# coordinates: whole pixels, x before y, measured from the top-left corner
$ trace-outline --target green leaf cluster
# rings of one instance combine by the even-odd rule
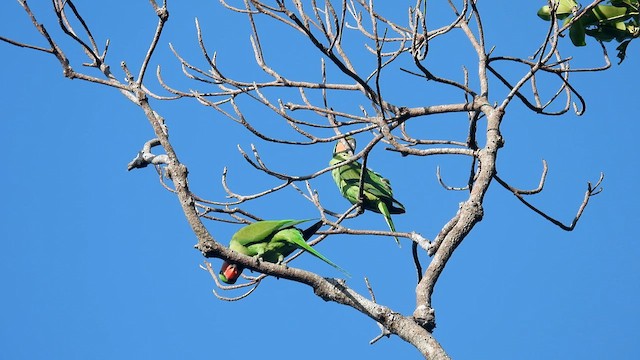
[[[569,30],[569,36],[574,46],[586,46],[586,36],[590,36],[601,42],[609,42],[615,39],[620,45],[616,48],[618,52],[617,56],[621,63],[626,56],[626,50],[631,40],[640,37],[640,0],[608,0],[602,5],[597,5],[583,14],[580,10],[581,5],[574,0],[551,0],[551,4],[541,7],[536,14],[544,20],[549,21],[553,18],[554,8],[556,18],[563,21],[563,25],[571,24]]]

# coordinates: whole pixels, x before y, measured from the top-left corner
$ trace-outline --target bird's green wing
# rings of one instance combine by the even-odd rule
[[[390,213],[398,214],[406,212],[404,206],[397,200],[393,196],[393,192],[391,186],[390,181],[374,171],[367,169],[367,178],[371,181],[366,181],[364,187],[365,191],[377,197],[380,201],[385,203]]]
[[[393,194],[390,181],[374,171],[367,169],[363,183],[363,188],[364,196],[370,201],[375,202],[380,201],[384,202],[392,213],[404,213],[404,207],[400,202],[393,198]],[[358,196],[361,172],[361,165],[358,161],[342,166],[333,170],[332,173],[333,178],[340,190],[342,195],[352,203],[358,202]],[[336,164],[343,160],[339,155],[333,157],[331,164]],[[377,211],[375,207],[369,210]]]
[[[392,198],[392,189],[389,180],[384,178],[374,171],[367,168],[366,171],[364,184],[365,190],[377,196],[381,197],[385,197]]]
[[[262,242],[278,231],[310,220],[311,219],[305,219],[303,220],[273,220],[259,221],[246,226],[237,231],[232,237],[231,242],[235,242],[240,245],[247,247],[254,244]]]

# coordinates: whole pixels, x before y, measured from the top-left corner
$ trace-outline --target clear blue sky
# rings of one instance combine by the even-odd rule
[[[354,310],[319,300],[304,286],[269,278],[246,300],[231,303],[218,301],[210,291],[216,285],[199,266],[203,261],[175,197],[160,186],[152,168],[126,172],[126,165],[153,133],[142,112],[115,90],[64,78],[55,58],[2,43],[0,47],[0,151],[3,155],[0,203],[0,345],[3,359],[158,359],[237,358],[321,359],[331,358],[404,359],[421,357],[414,348],[396,337],[367,344],[380,331],[375,323]],[[593,198],[575,231],[566,233],[522,206],[514,197],[494,183],[487,196],[484,219],[458,249],[437,285],[434,300],[438,325],[434,335],[455,359],[640,359],[639,331],[640,253],[637,208],[640,198],[634,184],[639,177],[636,139],[640,131],[637,107],[638,42],[631,44],[626,62],[603,73],[574,75],[575,84],[589,104],[585,115],[545,118],[531,114],[517,102],[509,109],[502,127],[506,144],[499,157],[499,175],[522,188],[536,187],[544,158],[550,166],[546,190],[530,201],[567,223],[573,218],[589,180],[596,181],[601,171],[606,174],[603,193]],[[263,152],[263,159],[278,169],[305,174],[323,167],[330,158],[331,144],[296,152],[254,139],[238,125],[192,100],[153,104],[166,119],[178,154],[190,169],[190,182],[197,195],[224,201],[219,176],[226,165],[233,188],[246,193],[274,183],[245,164],[234,146],[256,144]],[[217,49],[220,64],[247,81],[258,75],[250,52],[249,29],[243,16],[227,13],[216,1],[169,2],[171,17],[153,65],[160,63],[168,79],[184,89],[198,86],[180,79],[180,68],[168,49],[168,41],[197,65],[205,65],[197,50],[193,18],[200,18],[211,52]],[[444,191],[435,178],[435,167],[441,164],[444,178],[453,185],[464,184],[468,164],[460,159],[432,158],[399,158],[378,148],[369,161],[371,167],[392,179],[396,196],[406,205],[407,214],[395,217],[396,228],[433,238],[466,195]],[[317,248],[354,275],[349,284],[366,294],[362,276],[369,277],[379,302],[407,315],[413,312],[415,277],[407,239],[399,250],[391,238],[334,236]],[[121,79],[118,63],[123,59],[135,70],[146,51],[156,19],[147,1],[104,3],[79,2],[100,43],[111,38],[110,64]],[[542,40],[547,25],[534,15],[542,1],[498,9],[481,3],[489,46],[496,44],[495,55],[530,56]],[[303,55],[308,48],[298,35],[287,37],[296,51],[287,50],[279,27],[262,37],[268,61],[294,77],[312,71],[313,79],[319,79],[317,54]],[[387,86],[405,90],[388,95],[397,105],[430,105],[461,99],[406,75],[385,79]],[[317,217],[314,207],[291,190],[274,200],[252,204],[250,210],[266,218]],[[15,1],[0,3],[0,35],[44,45]],[[460,77],[462,63],[474,70],[467,46],[456,49],[451,42],[433,42],[429,60],[431,68]],[[426,137],[464,136],[466,116],[416,120],[415,131]],[[346,209],[328,174],[311,183],[331,209]],[[259,127],[278,134],[277,119],[265,109],[245,102],[250,119]],[[563,46],[564,55],[574,55],[577,66],[600,66],[596,43],[584,49]],[[305,254],[293,264],[329,276],[341,276],[333,269]],[[235,225],[208,223],[213,235],[224,244],[239,227]],[[353,227],[385,229],[378,214],[366,214],[350,223]],[[34,5],[41,21],[56,29],[48,4]],[[63,41],[77,71],[82,53]],[[498,102],[505,91],[494,81],[490,98]],[[429,26],[436,27],[442,10],[434,8]],[[511,66],[506,72],[514,79],[526,69]],[[371,61],[354,53],[355,61],[366,69]],[[397,19],[406,19],[405,11],[389,9]],[[149,86],[161,92],[152,80]]]

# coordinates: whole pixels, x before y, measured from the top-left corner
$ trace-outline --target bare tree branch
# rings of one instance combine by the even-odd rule
[[[604,179],[604,173],[601,173],[597,182],[593,186],[590,181],[587,184],[587,188],[582,202],[579,207],[576,215],[569,225],[566,225],[550,216],[527,201],[522,195],[529,195],[539,193],[542,188],[544,182],[544,178],[546,174],[546,162],[545,164],[545,168],[539,188],[528,191],[519,190],[511,186],[496,175],[495,178],[497,182],[505,188],[512,192],[514,196],[530,209],[555,225],[566,231],[572,231],[575,227],[588,203],[590,198],[600,193],[602,190],[601,184]]]
[[[556,8],[551,13],[551,23],[539,47],[530,59],[504,55],[492,55],[494,49],[488,49],[484,24],[476,0],[462,0],[461,10],[450,0],[451,20],[431,31],[427,25],[427,2],[420,0],[408,8],[406,25],[379,14],[372,0],[274,1],[244,0],[241,8],[220,0],[223,7],[246,16],[251,29],[250,45],[253,51],[255,63],[267,81],[243,80],[230,76],[217,64],[217,53],[208,51],[200,22],[196,19],[196,39],[206,67],[199,67],[168,44],[184,76],[196,85],[182,91],[164,80],[159,65],[155,77],[166,95],[153,93],[146,85],[150,77],[146,76],[169,17],[167,2],[149,1],[159,22],[135,77],[123,59],[118,63],[126,80],[120,82],[106,61],[109,40],[102,50],[80,11],[71,0],[52,0],[53,12],[66,39],[85,53],[90,62],[83,65],[100,70],[98,77],[75,71],[59,43],[37,19],[25,0],[19,3],[49,47],[28,44],[5,37],[0,40],[11,45],[53,55],[60,64],[65,76],[115,88],[140,109],[153,129],[153,137],[128,165],[128,170],[155,165],[161,186],[177,196],[183,212],[198,242],[196,248],[207,258],[223,258],[261,274],[256,276],[244,276],[246,283],[230,286],[221,284],[210,262],[203,266],[221,291],[244,291],[240,296],[228,297],[213,289],[215,297],[225,301],[239,301],[252,294],[264,278],[272,276],[308,285],[319,298],[352,307],[380,325],[381,333],[371,343],[393,334],[410,343],[429,359],[448,359],[447,353],[431,334],[436,325],[432,296],[436,284],[453,253],[484,215],[483,200],[493,179],[532,210],[568,232],[575,227],[591,197],[600,193],[604,175],[592,186],[590,182],[572,224],[565,225],[527,202],[523,196],[542,193],[548,169],[545,160],[539,185],[536,189],[522,190],[511,186],[497,175],[497,156],[504,143],[500,128],[507,108],[515,97],[533,112],[548,115],[568,113],[575,95],[574,109],[579,116],[585,111],[586,102],[571,82],[569,74],[600,71],[611,67],[606,48],[602,46],[604,65],[592,68],[572,69],[570,57],[562,57],[558,48],[559,39],[569,27],[601,2],[596,1],[581,9],[566,25],[558,26]],[[287,265],[303,252],[292,254],[281,264],[270,263],[235,252],[215,240],[203,222],[246,224],[263,219],[247,209],[250,202],[266,198],[291,186],[315,208],[323,222],[331,227],[308,243],[314,245],[333,235],[400,236],[412,240],[412,254],[418,277],[415,308],[411,316],[403,315],[377,302],[368,278],[365,282],[371,300],[355,291],[344,280],[328,278]],[[446,190],[468,190],[468,196],[431,242],[415,231],[401,232],[350,228],[343,223],[364,213],[364,175],[359,180],[359,202],[339,212],[328,209],[311,182],[339,167],[359,161],[363,175],[374,149],[383,147],[399,156],[463,155],[470,158],[466,186],[447,186],[437,166],[436,178]],[[220,177],[224,200],[209,200],[194,194],[189,185],[187,167],[180,161],[163,118],[154,108],[157,101],[191,99],[220,113],[259,139],[291,148],[331,143],[349,136],[367,137],[366,146],[343,162],[331,166],[319,165],[307,174],[294,174],[284,165],[278,164],[252,144],[250,155],[238,144],[238,150],[251,170],[274,182],[251,194],[240,194],[227,177],[231,167],[225,166]],[[270,60],[259,16],[277,22],[304,36],[319,55],[321,82],[290,78]],[[436,75],[427,60],[430,42],[453,34],[462,35],[477,55],[477,73],[462,66],[462,82],[445,73]],[[462,102],[408,106],[390,100],[393,89],[388,89],[384,77],[408,74],[453,90]],[[468,121],[463,128],[465,138],[429,138],[412,130],[407,124],[436,114],[455,114]],[[244,99],[259,105],[291,131],[293,135],[271,134],[246,109]],[[353,60],[351,38],[354,34],[374,65],[365,68]],[[542,73],[558,79],[556,91],[545,100],[537,83]],[[523,72],[513,79],[500,70],[499,64],[522,65]],[[502,99],[488,99],[493,83],[508,89]],[[420,263],[420,248],[432,258],[425,270]],[[335,106],[346,93],[352,106]],[[337,81],[327,76],[327,65],[338,72]],[[162,155],[152,154],[151,148],[162,146]],[[488,123],[483,133],[478,123],[482,120]],[[559,103],[560,110],[548,110]],[[80,23],[79,32],[71,25]],[[523,87],[531,85],[530,94]]]

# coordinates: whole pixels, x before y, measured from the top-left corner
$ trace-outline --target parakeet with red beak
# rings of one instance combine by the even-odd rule
[[[254,256],[261,260],[278,264],[282,263],[285,257],[297,249],[305,250],[320,259],[349,276],[347,272],[332,262],[306,243],[322,225],[322,221],[318,221],[306,230],[299,230],[293,226],[311,220],[307,219],[304,220],[277,220],[259,221],[242,228],[233,235],[228,248],[248,256]],[[223,283],[234,284],[244,269],[241,265],[224,261],[218,277]]]
[[[405,208],[400,202],[393,198],[393,194],[390,182],[379,174],[367,168],[364,173],[362,197],[362,205],[364,209],[376,212],[382,214],[389,228],[392,232],[396,231],[390,215],[405,213]],[[355,161],[332,170],[332,176],[342,195],[353,204],[359,203],[360,181],[362,174],[362,163]],[[343,139],[338,140],[334,148],[333,157],[330,162],[332,166],[345,161],[352,157],[356,146],[356,140],[350,136]],[[399,239],[394,237],[399,246],[400,244]]]

